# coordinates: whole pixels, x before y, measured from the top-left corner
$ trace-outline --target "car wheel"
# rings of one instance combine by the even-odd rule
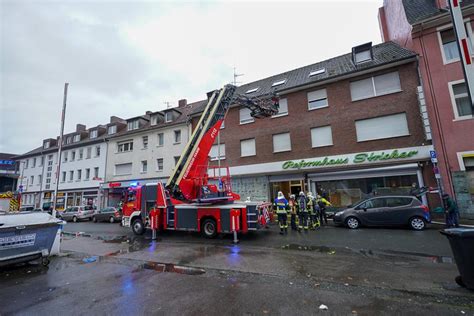
[[[202,231],[203,235],[207,238],[215,238],[217,235],[217,225],[215,220],[211,219],[207,219],[203,222],[202,227]]]
[[[77,220],[78,220],[76,216],[73,216],[72,220],[74,221],[72,222],[77,222]]]
[[[360,221],[355,217],[351,216],[346,219],[346,224],[348,228],[352,229],[356,229],[360,227]]]
[[[109,220],[110,223],[114,223],[115,219],[114,221],[114,217],[111,216]]]
[[[132,229],[135,235],[143,235],[145,232],[145,227],[142,220],[140,219],[135,219],[132,224]]]
[[[92,219],[95,224],[97,221],[97,219],[94,215]]]
[[[409,226],[414,230],[422,230],[424,229],[426,225],[424,220],[420,217],[412,217],[409,222]]]
[[[91,217],[89,217],[89,221],[92,221],[94,219]]]

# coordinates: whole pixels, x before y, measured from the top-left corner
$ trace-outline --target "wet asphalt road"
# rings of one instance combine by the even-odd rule
[[[373,250],[397,253],[406,253],[430,256],[442,256],[451,257],[452,253],[447,239],[439,233],[441,227],[434,225],[423,231],[416,231],[400,228],[363,228],[356,230],[351,230],[341,227],[334,227],[331,222],[327,225],[318,230],[301,233],[289,230],[288,235],[282,236],[278,234],[276,225],[272,224],[270,230],[262,230],[245,236],[239,236],[242,244],[256,246],[278,248],[288,244],[293,244],[305,246],[323,246],[327,247],[348,248],[355,250]],[[68,222],[64,229],[67,232],[73,233],[82,232],[99,237],[113,238],[121,236],[134,237],[133,233],[130,228],[122,227],[118,224],[83,222],[76,223]],[[214,240],[208,240],[196,233],[178,232],[159,232],[158,237],[162,240],[168,242],[184,243],[188,242],[210,244],[229,244],[232,239],[230,235],[222,236]],[[152,236],[149,230],[145,236]]]
[[[312,315],[474,315],[474,293],[459,287],[452,281],[457,272],[447,240],[434,228],[419,232],[402,229],[362,229],[354,231],[330,226],[304,234],[290,231],[287,236],[279,236],[277,226],[241,238],[239,246],[231,246],[229,235],[211,241],[193,233],[173,232],[160,233],[156,242],[151,241],[149,231],[145,236],[135,237],[131,231],[116,224],[83,222],[66,224],[63,247],[67,255],[53,259],[48,268],[32,264],[0,270],[0,315],[48,315],[55,313],[70,315],[141,315],[151,313],[161,315]],[[325,311],[318,309],[322,303],[330,309]],[[94,258],[93,262],[85,263],[85,258]],[[88,237],[73,236],[79,232]]]

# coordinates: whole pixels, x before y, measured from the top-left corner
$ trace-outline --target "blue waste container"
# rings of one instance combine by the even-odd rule
[[[447,236],[453,253],[456,264],[461,275],[455,279],[458,284],[474,291],[474,229],[468,228],[451,228],[441,231],[441,234]]]

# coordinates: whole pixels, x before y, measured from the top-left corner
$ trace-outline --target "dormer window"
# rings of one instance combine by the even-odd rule
[[[135,120],[128,122],[127,126],[127,130],[129,131],[134,130],[139,128],[139,120]]]
[[[66,144],[71,144],[73,139],[72,136],[68,136],[66,139]]]
[[[171,122],[172,122],[173,118],[172,113],[170,112],[166,112],[165,115],[165,121],[166,123]]]
[[[259,87],[251,89],[250,89],[245,92],[247,94],[253,93],[258,91],[259,89]]]
[[[99,137],[98,136],[98,130],[92,130],[90,133],[90,137],[91,139]]]
[[[286,83],[287,79],[285,79],[277,81],[272,84],[272,87],[278,86]]]
[[[311,77],[317,75],[322,74],[326,72],[326,69],[324,68],[320,68],[322,69],[319,69],[312,71],[309,73],[309,77]]]
[[[117,130],[117,126],[115,125],[111,125],[113,126],[109,126],[108,129],[108,135],[110,135],[115,134]]]
[[[80,134],[76,134],[78,135],[74,135],[73,140],[73,142],[79,142],[80,140]]]
[[[45,142],[44,143],[44,149],[48,149],[50,147],[50,143],[51,142],[47,141]]]
[[[354,64],[357,64],[365,62],[370,61],[373,59],[372,48],[372,43],[370,42],[365,44],[357,46],[352,48],[352,56]]]
[[[158,118],[157,115],[155,115],[151,117],[151,125],[154,126],[152,125],[157,125]]]

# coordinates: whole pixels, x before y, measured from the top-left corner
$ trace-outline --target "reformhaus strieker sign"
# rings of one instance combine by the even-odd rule
[[[418,154],[418,150],[402,151],[396,149],[390,152],[379,152],[359,153],[354,155],[343,157],[334,158],[326,157],[321,157],[320,159],[307,161],[303,160],[295,161],[287,161],[283,163],[282,168],[285,169],[299,169],[309,167],[334,166],[339,165],[346,165],[350,163],[351,160],[353,164],[358,164],[362,163],[382,161],[402,159],[414,157]]]

